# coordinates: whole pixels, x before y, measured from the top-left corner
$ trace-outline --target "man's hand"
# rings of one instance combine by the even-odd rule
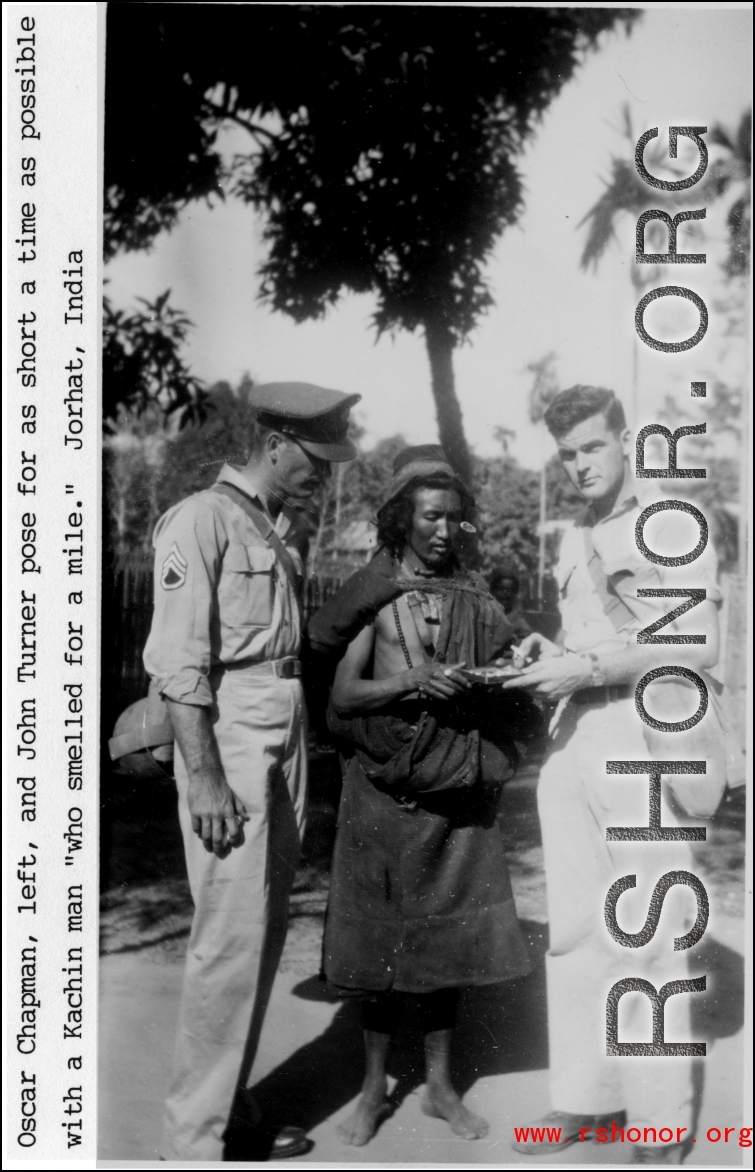
[[[186,766],[189,779],[187,798],[193,830],[201,838],[206,850],[221,858],[227,857],[233,847],[239,847],[244,841],[243,822],[249,819],[244,803],[233,793],[226,781],[214,732],[209,708],[184,704],[167,699],[168,709],[177,742]]]
[[[574,655],[564,655],[557,647],[554,652],[546,653],[544,657],[524,668],[522,674],[504,683],[504,689],[523,688],[533,692],[537,695],[557,699],[592,685],[592,666],[589,659]]]
[[[512,646],[515,667],[523,666],[535,660],[541,660],[546,658],[563,656],[563,649],[539,633],[534,632],[524,638],[518,647]]]
[[[220,858],[226,857],[234,847],[240,846],[244,842],[243,823],[249,819],[245,806],[230,788],[223,777],[210,778],[205,775],[190,777],[187,797],[193,830],[202,841],[206,850]]]
[[[469,690],[472,686],[460,670],[467,665],[463,662],[458,664],[444,666],[432,663],[423,665],[412,669],[407,673],[412,691],[417,690],[436,700],[449,700]]]

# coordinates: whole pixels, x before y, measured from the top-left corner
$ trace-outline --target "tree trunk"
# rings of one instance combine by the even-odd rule
[[[466,484],[472,487],[472,462],[463,429],[462,415],[456,394],[453,367],[453,352],[455,345],[453,335],[445,326],[427,321],[425,325],[425,337],[431,371],[432,389],[436,407],[436,415],[440,443],[454,469]]]
[[[440,443],[450,463],[461,480],[473,491],[474,487],[472,461],[464,433],[461,411],[455,390],[453,363],[454,337],[447,328],[435,323],[425,323],[425,337],[431,372],[432,391],[435,402],[439,437]],[[463,563],[473,569],[478,569],[482,560],[480,552],[478,533],[461,532],[457,551]],[[471,520],[476,522],[477,518],[474,514]]]

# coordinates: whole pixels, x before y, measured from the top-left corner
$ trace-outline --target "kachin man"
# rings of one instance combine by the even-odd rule
[[[463,669],[489,664],[504,653],[514,638],[504,615],[480,578],[461,569],[454,548],[474,502],[439,448],[429,445],[406,449],[395,461],[389,498],[378,513],[378,552],[370,564],[351,578],[312,618],[307,633],[313,649],[341,656],[334,678],[330,727],[340,738],[346,760],[324,941],[324,968],[330,988],[342,997],[362,1000],[366,1069],[361,1098],[353,1115],[337,1129],[346,1145],[366,1145],[389,1110],[385,1060],[402,1011],[408,1008],[424,1037],[426,1076],[423,1112],[448,1120],[454,1133],[471,1141],[487,1134],[488,1123],[465,1106],[451,1082],[449,1060],[459,986],[493,985],[528,972],[528,958],[520,933],[496,814],[503,781],[513,773],[516,754],[509,716],[518,710],[468,680]]]

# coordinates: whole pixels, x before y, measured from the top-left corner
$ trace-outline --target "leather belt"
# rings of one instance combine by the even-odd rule
[[[579,690],[572,694],[571,702],[577,706],[592,705],[599,705],[604,706],[612,702],[632,698],[633,690],[630,685],[592,687]]]
[[[289,656],[278,659],[253,664],[242,661],[237,663],[224,665],[225,670],[241,670],[263,675],[272,675],[278,678],[288,679],[299,678],[302,674],[302,667],[301,660],[293,656]]]

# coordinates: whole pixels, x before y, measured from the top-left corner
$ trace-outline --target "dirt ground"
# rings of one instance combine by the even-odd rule
[[[346,1149],[337,1144],[334,1127],[358,1094],[362,1063],[358,1008],[330,1000],[319,978],[321,940],[340,781],[335,756],[321,754],[313,759],[308,831],[291,901],[289,933],[255,1068],[256,1092],[267,1118],[306,1127],[315,1145],[304,1162],[454,1163],[509,1163],[512,1126],[528,1123],[548,1111],[544,954],[547,948],[547,922],[542,854],[535,801],[539,761],[536,754],[504,790],[500,818],[518,913],[534,962],[532,974],[501,989],[471,991],[463,996],[456,1035],[455,1078],[469,1105],[491,1119],[491,1135],[472,1145],[452,1136],[446,1124],[420,1114],[418,1092],[422,1082],[421,1056],[411,1032],[399,1040],[391,1067],[393,1113],[366,1149]],[[112,775],[103,782],[100,1044],[100,1154],[102,1161],[158,1160],[161,1104],[166,1093],[183,958],[192,913],[172,784],[150,785]],[[712,901],[710,927],[697,949],[709,975],[707,992],[696,999],[696,1036],[709,1039],[709,1057],[697,1064],[698,1143],[687,1163],[724,1166],[741,1165],[744,1149],[704,1141],[707,1128],[740,1124],[742,1113],[744,972],[744,813],[740,795],[733,796],[710,826],[706,843],[694,844],[696,869]],[[558,1154],[557,1163],[625,1163],[628,1155],[587,1144]],[[516,1163],[536,1163],[519,1156]]]

